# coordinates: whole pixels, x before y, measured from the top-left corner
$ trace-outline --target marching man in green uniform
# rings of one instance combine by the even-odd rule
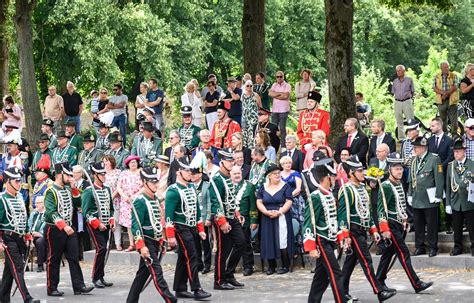
[[[69,143],[70,145],[76,147],[77,151],[79,152],[83,150],[84,148],[83,143],[83,139],[81,135],[76,133],[76,124],[75,120],[69,119],[70,120],[66,120],[64,124],[66,133],[70,139]]]
[[[170,291],[167,283],[164,278],[159,256],[166,252],[166,244],[163,236],[164,227],[162,224],[162,209],[159,201],[156,196],[159,179],[158,170],[153,167],[147,167],[140,171],[140,176],[143,182],[143,192],[132,202],[132,233],[134,237],[135,245],[141,256],[139,268],[133,282],[126,301],[128,303],[138,303],[140,295],[150,276],[157,290],[166,303],[172,303],[177,302],[176,298]]]
[[[83,142],[84,150],[81,151],[78,157],[78,165],[82,166],[85,169],[90,173],[90,165],[92,164],[100,161],[102,156],[102,151],[98,149],[95,148],[95,140],[96,140],[95,136],[90,133],[86,133],[84,136]]]
[[[211,199],[211,215],[214,216],[218,234],[217,239],[218,243],[218,247],[215,259],[214,289],[225,290],[232,290],[236,287],[243,287],[244,285],[236,280],[234,276],[236,266],[240,260],[243,251],[245,247],[245,241],[242,226],[243,218],[240,213],[240,202],[237,198],[236,186],[232,181],[230,177],[230,173],[233,167],[233,151],[229,148],[219,149],[220,163],[220,169],[210,181],[211,185],[210,193]]]
[[[55,164],[55,180],[52,186],[47,189],[45,193],[45,220],[46,224],[45,233],[49,249],[48,253],[47,276],[47,292],[48,296],[63,296],[64,292],[58,291],[57,287],[60,280],[60,263],[64,252],[69,266],[74,294],[79,295],[88,293],[92,291],[95,287],[87,287],[84,283],[82,271],[79,262],[79,248],[77,234],[72,225],[73,212],[75,212],[80,203],[80,193],[78,188],[73,188],[68,185],[74,183],[70,181],[73,175],[70,163],[64,162]]]
[[[468,230],[471,243],[471,255],[474,256],[474,200],[469,199],[470,192],[469,190],[473,181],[474,175],[474,161],[466,158],[466,144],[462,138],[454,142],[454,161],[450,162],[448,166],[446,185],[446,213],[453,215],[454,243],[454,247],[450,255],[455,256],[461,254],[463,246],[462,242],[463,232],[463,226],[465,221]]]
[[[413,143],[415,156],[411,165],[410,172],[408,196],[408,204],[412,206],[414,213],[415,235],[415,248],[414,256],[421,255],[426,253],[425,244],[425,226],[427,230],[429,250],[429,257],[437,256],[438,244],[439,205],[443,197],[444,185],[444,179],[442,163],[438,156],[428,152],[427,148],[428,144],[428,140],[421,136],[416,138]]]
[[[387,287],[385,282],[393,256],[397,256],[408,277],[410,282],[416,293],[423,291],[432,286],[433,282],[422,282],[412,267],[410,254],[404,238],[409,229],[408,217],[406,209],[405,193],[403,187],[402,180],[406,161],[400,153],[393,152],[389,155],[387,159],[390,174],[389,179],[383,182],[379,192],[377,205],[378,209],[379,228],[384,241],[380,246],[382,247],[382,253],[378,267],[376,277],[385,290],[394,290]]]
[[[249,180],[255,187],[257,191],[261,187],[265,180],[265,174],[272,161],[265,157],[265,151],[261,146],[256,146],[252,151],[252,157],[253,163],[249,175]]]
[[[169,187],[166,193],[165,201],[166,223],[166,233],[169,245],[172,247],[178,246],[178,258],[175,270],[175,275],[173,289],[175,290],[177,298],[193,298],[196,300],[203,300],[212,296],[202,289],[199,279],[199,263],[196,248],[199,243],[200,239],[205,240],[206,235],[201,217],[201,212],[196,191],[194,186],[191,182],[191,168],[186,158],[183,157],[175,161],[177,176],[176,182]],[[188,279],[193,293],[187,292],[187,283]]]
[[[20,171],[17,167],[11,167],[3,171],[3,179],[5,191],[1,194],[0,213],[0,253],[4,252],[4,258],[5,262],[0,290],[0,302],[10,302],[10,294],[14,279],[24,302],[32,302],[39,303],[41,300],[34,300],[29,293],[24,278],[24,259],[23,255],[27,252],[27,248],[24,241],[31,241],[31,234],[28,233],[28,228],[27,224],[28,218],[24,202],[19,192],[22,184],[22,175]]]
[[[35,152],[34,157],[33,155],[32,168],[34,169],[39,161],[40,161],[41,157],[45,154],[52,158],[53,153],[51,149],[49,147],[50,138],[45,134],[41,134],[38,140],[37,141],[39,149]],[[32,174],[31,179],[32,186],[34,187],[37,180],[35,174]],[[33,207],[34,209],[34,205],[33,203]]]
[[[56,133],[56,137],[58,142],[58,146],[53,150],[52,163],[55,164],[59,163],[68,162],[72,166],[76,165],[77,163],[78,152],[76,147],[69,145],[69,137],[64,130],[60,130]]]
[[[338,215],[339,227],[349,234],[353,253],[346,256],[344,264],[342,269],[345,294],[347,300],[353,299],[349,294],[349,285],[351,276],[358,260],[361,265],[365,275],[371,286],[373,291],[377,296],[379,301],[384,301],[395,295],[396,291],[390,291],[384,290],[382,285],[376,278],[372,260],[367,243],[367,232],[374,236],[374,241],[379,242],[380,236],[374,223],[372,216],[370,197],[365,186],[365,178],[363,170],[363,166],[356,155],[350,157],[347,161],[343,163],[343,167],[349,177],[349,181],[340,188],[338,196]]]
[[[330,188],[335,184],[336,172],[332,164],[332,159],[322,154],[315,157],[313,172],[316,180],[318,188],[312,193],[307,193],[308,198],[307,205],[305,209],[304,234],[304,250],[309,253],[311,259],[319,259],[316,265],[315,271],[308,299],[308,302],[321,302],[324,293],[330,282],[334,297],[335,303],[343,303],[347,302],[344,292],[344,288],[341,270],[334,252],[339,242],[346,251],[350,246],[350,238],[347,230],[339,230],[338,226],[337,209],[336,202]]]
[[[110,149],[109,149],[103,154],[108,155],[112,155],[116,160],[116,165],[117,169],[124,170],[125,168],[124,160],[131,154],[128,150],[124,149],[122,144],[123,140],[123,139],[119,132],[118,131],[110,134],[109,137]]]
[[[183,125],[178,128],[178,132],[179,132],[182,144],[184,144],[190,154],[191,154],[194,149],[199,146],[200,141],[199,134],[201,128],[197,126],[192,123],[192,106],[182,106],[181,109],[181,113],[183,117]]]
[[[135,137],[132,148],[131,153],[133,155],[139,156],[142,162],[143,167],[148,167],[154,159],[162,153],[162,142],[160,138],[154,134],[154,128],[152,122],[142,122],[142,127],[140,128],[142,131],[142,135]]]
[[[90,165],[89,169],[93,177],[93,184],[88,186],[81,194],[82,202],[82,212],[85,218],[96,249],[92,274],[92,281],[96,288],[110,287],[114,283],[109,283],[104,280],[104,276],[105,260],[107,252],[109,239],[111,232],[115,227],[113,202],[111,189],[104,184],[106,170],[103,162],[97,162]]]

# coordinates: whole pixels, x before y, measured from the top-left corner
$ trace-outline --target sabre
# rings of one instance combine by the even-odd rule
[[[380,181],[380,177],[377,177],[377,179],[380,191],[382,198],[384,208],[387,219],[387,224],[389,219],[388,208],[386,198],[381,180]],[[388,239],[384,239],[384,243],[386,247],[389,247],[392,243],[391,239],[389,237]]]
[[[144,258],[144,260],[146,264],[150,271],[150,274],[140,293],[141,293],[146,289],[153,279],[151,273],[151,267],[153,263],[153,259],[150,257],[146,258]],[[165,240],[163,240],[161,246],[160,244],[160,249],[157,260],[160,265],[163,257],[166,253],[167,241]]]
[[[30,240],[28,240],[27,243],[27,250],[26,250],[24,262],[25,262],[23,270],[23,274],[28,266],[28,259],[31,252],[31,245],[32,241]],[[18,285],[16,285],[12,295],[12,297],[15,296],[16,292],[18,289]]]
[[[340,179],[341,183],[341,187],[343,191],[346,208],[346,218],[349,231],[350,229],[350,208],[347,191],[346,188],[343,178]],[[349,247],[344,246],[339,249],[339,253],[337,259],[339,262],[341,259],[343,254],[350,255],[352,254],[352,249]]]

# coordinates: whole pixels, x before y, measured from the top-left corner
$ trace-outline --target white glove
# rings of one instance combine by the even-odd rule
[[[450,214],[451,216],[452,212],[452,209],[450,205],[447,205],[445,210],[446,214]]]
[[[443,199],[435,198],[434,201],[434,203],[440,203],[442,200]]]
[[[412,206],[412,196],[407,196],[407,201],[410,206]]]
[[[304,145],[304,148],[306,151],[311,149],[312,145],[311,143],[308,143]]]

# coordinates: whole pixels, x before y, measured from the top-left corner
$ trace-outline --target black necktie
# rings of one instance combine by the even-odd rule
[[[435,144],[436,150],[438,147],[439,142],[439,138],[437,135],[435,138]]]
[[[288,155],[291,159],[291,156],[292,158],[291,151],[288,151]]]

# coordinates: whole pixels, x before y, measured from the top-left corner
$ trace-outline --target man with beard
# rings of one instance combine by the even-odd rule
[[[259,130],[263,128],[263,129],[267,129],[267,131],[270,137],[271,145],[275,148],[275,152],[279,152],[278,151],[280,147],[280,132],[278,126],[275,124],[271,123],[269,118],[271,113],[270,109],[264,108],[260,108],[258,111],[258,123],[255,127],[254,132],[255,136],[257,135]]]
[[[319,108],[320,102],[322,98],[321,94],[316,91],[309,91],[307,99],[307,104],[308,108],[301,112],[298,123],[297,129],[297,133],[302,149],[302,151],[306,153],[307,148],[311,145],[312,139],[312,132],[319,129],[323,130],[327,138],[329,137],[330,129],[330,124],[329,126],[330,118],[328,112]]]
[[[235,121],[228,117],[228,111],[230,110],[231,106],[229,102],[219,101],[217,107],[218,121],[214,124],[214,128],[212,130],[210,142],[211,146],[213,146],[218,149],[228,148],[232,146],[232,135],[237,132],[241,131],[240,125]]]

